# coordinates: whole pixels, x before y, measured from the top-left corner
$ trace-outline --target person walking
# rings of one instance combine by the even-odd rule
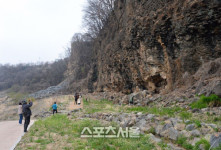
[[[75,103],[77,106],[77,102],[79,97],[78,93],[75,93]]]
[[[24,132],[27,132],[28,125],[30,124],[30,120],[32,113],[30,108],[33,104],[30,100],[28,101],[29,103],[28,105],[26,101],[23,101],[22,112],[23,110],[23,115],[25,119],[24,128]]]
[[[81,104],[82,96],[80,95],[77,101],[77,104],[80,105]]]
[[[57,105],[55,101],[54,104],[52,106],[53,112],[53,116],[55,111],[57,114]]]
[[[19,102],[18,110],[19,120],[19,124],[22,125],[23,116],[22,111],[22,104],[23,103]]]

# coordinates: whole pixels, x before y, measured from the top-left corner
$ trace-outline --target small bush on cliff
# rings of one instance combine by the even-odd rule
[[[217,95],[213,94],[209,96],[208,97],[203,95],[199,97],[201,98],[197,101],[195,103],[194,101],[191,105],[190,104],[191,108],[196,108],[200,109],[205,108],[209,106],[212,107],[221,106],[221,97],[220,99]]]

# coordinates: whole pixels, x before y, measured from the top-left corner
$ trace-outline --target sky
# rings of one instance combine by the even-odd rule
[[[83,32],[82,22],[83,14],[83,9],[86,4],[86,0],[0,0],[0,64],[4,64],[33,63],[51,61],[61,58],[64,54],[65,48],[70,45],[70,41],[74,33]]]

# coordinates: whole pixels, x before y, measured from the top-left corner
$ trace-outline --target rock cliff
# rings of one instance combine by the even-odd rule
[[[93,45],[93,51],[84,53],[88,55],[83,58],[77,54],[71,58],[77,57],[82,59],[72,60],[69,64],[78,64],[84,62],[86,57],[90,60],[84,68],[86,74],[79,78],[79,68],[75,74],[71,83],[75,87],[74,83],[79,82],[78,87],[86,88],[90,91],[111,91],[122,92],[126,94],[137,91],[146,90],[153,94],[160,93],[168,93],[176,89],[194,85],[200,77],[195,75],[199,68],[204,64],[217,59],[212,65],[216,69],[207,74],[213,74],[220,69],[220,62],[221,52],[221,0],[129,0],[116,0],[115,7],[109,18],[107,23],[98,36]],[[217,74],[215,79],[220,81],[220,74]],[[72,67],[69,71],[74,70],[79,67]],[[207,76],[208,82],[210,82],[210,78]]]

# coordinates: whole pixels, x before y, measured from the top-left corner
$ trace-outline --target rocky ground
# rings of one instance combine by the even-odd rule
[[[141,134],[149,134],[152,141],[157,143],[162,142],[161,138],[166,139],[170,141],[169,145],[173,147],[175,149],[182,149],[181,147],[179,148],[175,148],[177,145],[176,141],[182,136],[189,143],[193,146],[202,139],[206,139],[206,140],[211,142],[211,144],[215,142],[216,142],[217,138],[213,135],[216,131],[221,129],[215,124],[209,124],[201,122],[200,121],[197,125],[189,120],[182,120],[179,118],[172,118],[165,116],[160,116],[152,114],[143,114],[140,112],[136,113],[120,113],[122,114],[114,113],[116,114],[110,113],[98,113],[90,115],[86,115],[83,117],[95,118],[101,120],[109,121],[109,122],[113,121],[120,125],[122,127],[137,127],[141,130]],[[203,143],[202,146],[200,147],[203,147]]]
[[[221,107],[198,109],[190,109],[188,104],[184,105],[186,107],[179,107],[184,103],[188,103],[193,100],[179,100],[169,107],[162,105],[161,107],[159,103],[164,102],[162,101],[153,100],[148,106],[126,105],[119,103],[114,104],[113,102],[106,99],[101,98],[101,96],[88,94],[89,95],[84,95],[84,108],[71,111],[67,107],[74,98],[70,96],[60,97],[60,99],[66,98],[61,104],[64,104],[60,113],[66,115],[70,120],[74,120],[74,122],[78,122],[82,120],[96,120],[101,122],[105,124],[109,124],[114,123],[123,128],[130,127],[139,127],[141,135],[148,136],[150,141],[146,141],[149,143],[153,143],[154,147],[156,147],[152,149],[172,149],[177,150],[188,149],[207,150],[211,147],[212,148],[218,147],[221,142],[221,117],[220,119],[221,111]],[[33,117],[40,118],[46,118],[51,116],[51,111],[47,110],[38,113]],[[69,139],[68,134],[65,138]],[[32,140],[33,145],[37,146],[36,143],[35,145]],[[29,136],[24,138],[30,138]]]
[[[76,110],[71,110],[70,107],[74,100],[74,95],[69,95],[51,96],[51,97],[35,100],[32,109],[33,115],[32,117],[36,119],[43,119],[50,117],[52,113],[50,108],[54,101],[58,102],[59,110],[59,114],[64,114],[70,119],[78,122],[83,119],[96,120],[108,123],[115,123],[119,126],[124,128],[127,127],[138,127],[142,135],[149,137],[150,141],[154,144],[156,149],[194,149],[207,150],[210,146],[214,148],[218,146],[221,141],[221,107],[210,107],[199,109],[194,109],[190,107],[190,104],[198,100],[200,96],[194,95],[190,98],[186,97],[176,97],[172,100],[166,100],[167,96],[163,97],[159,95],[150,96],[149,91],[141,91],[125,96],[124,94],[103,92],[102,93],[84,94],[84,107]],[[9,99],[6,94],[2,92],[0,98],[1,116],[1,120],[10,120],[17,119],[17,106],[11,104]],[[129,104],[130,98],[133,98],[133,104]]]
[[[212,115],[220,116],[221,112],[221,107],[215,108],[208,108],[200,110],[194,111],[183,110],[178,107],[172,113],[168,111],[164,110],[166,112],[159,113],[161,108],[156,109],[156,113],[145,113],[144,109],[140,109],[141,111],[135,109],[131,112],[131,108],[138,108],[134,106],[122,106],[127,107],[126,109],[119,105],[121,112],[100,112],[85,114],[77,114],[78,117],[83,118],[91,118],[100,120],[104,120],[110,122],[114,122],[124,128],[127,127],[139,127],[141,134],[148,134],[153,142],[156,143],[164,142],[169,147],[172,149],[193,149],[194,146],[201,150],[208,149],[209,142],[212,149],[219,146],[221,139],[221,134],[219,133],[221,130],[221,125],[219,121],[209,120],[215,117]],[[203,116],[207,116],[207,119],[203,119],[202,115]],[[145,108],[150,110],[150,107]]]

